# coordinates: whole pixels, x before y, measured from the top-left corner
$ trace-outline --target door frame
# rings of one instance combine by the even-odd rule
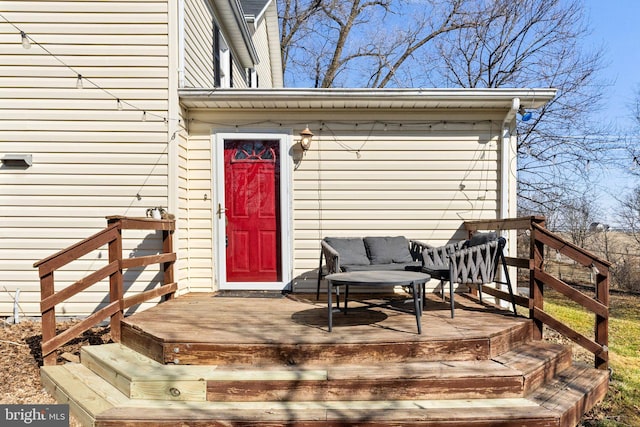
[[[218,289],[223,290],[288,290],[292,279],[293,261],[292,247],[293,213],[292,177],[293,161],[290,151],[292,147],[293,135],[292,131],[285,133],[281,131],[256,131],[218,130],[213,132],[211,140],[213,157],[212,177],[213,183],[213,201],[212,220],[214,224],[213,246],[215,265],[214,269],[215,279]],[[218,206],[225,207],[225,192],[224,143],[225,139],[260,139],[279,140],[280,190],[280,213],[281,262],[282,280],[277,282],[226,282],[226,251],[225,218],[224,214],[218,215]]]

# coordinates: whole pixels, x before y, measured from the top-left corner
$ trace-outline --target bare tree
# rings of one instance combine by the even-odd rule
[[[632,125],[632,129],[629,130],[625,146],[625,156],[626,154],[631,162],[627,163],[631,166],[625,170],[632,176],[640,176],[640,149],[637,142],[640,137],[640,86],[638,86],[635,92],[635,96],[629,107],[630,107],[631,117],[635,126]]]
[[[572,243],[585,248],[588,238],[600,230],[593,225],[598,223],[598,218],[600,214],[600,209],[596,204],[596,200],[587,194],[585,194],[573,199],[562,199],[562,205],[558,210],[561,214],[560,224],[560,229],[568,234]]]
[[[289,82],[319,87],[345,86],[364,87],[402,86],[407,87],[553,87],[558,89],[558,96],[535,114],[533,120],[519,123],[518,168],[519,198],[531,208],[537,205],[539,209],[559,198],[579,196],[585,186],[575,184],[589,176],[589,169],[605,159],[610,152],[610,140],[597,136],[606,132],[601,125],[590,120],[589,113],[598,109],[604,87],[597,79],[603,53],[598,49],[587,49],[582,43],[587,32],[582,1],[576,0],[423,0],[419,2],[408,0],[280,0],[283,36],[282,48]],[[534,100],[521,99],[524,108]]]
[[[640,244],[640,186],[636,186],[632,191],[620,200],[620,205],[617,213],[619,222],[625,230],[629,232],[634,239],[636,243]]]
[[[474,2],[467,0],[425,0],[417,4],[409,0],[279,0],[281,23],[281,45],[286,81],[295,83],[299,80],[315,87],[331,87],[349,85],[357,87],[384,87],[392,85],[410,86],[403,82],[397,82],[398,71],[404,69],[420,51],[426,49],[431,41],[443,34],[477,25],[477,16],[469,12],[466,6]]]
[[[558,89],[557,97],[536,113],[531,121],[519,123],[518,155],[519,193],[521,200],[545,205],[560,197],[576,198],[585,186],[576,186],[576,181],[588,178],[590,168],[603,161],[609,152],[609,140],[597,136],[607,131],[598,123],[596,127],[589,119],[589,112],[597,110],[602,96],[603,85],[598,82],[597,73],[601,67],[602,52],[598,50],[589,51],[581,45],[588,30],[584,22],[583,3],[575,0],[497,0],[490,2],[478,2],[487,5],[486,9],[479,9],[477,13],[483,17],[482,25],[448,34],[437,41],[438,55],[444,65],[438,68],[439,74],[430,81],[440,84],[468,87],[553,87]],[[531,101],[525,98],[521,100],[524,107]]]

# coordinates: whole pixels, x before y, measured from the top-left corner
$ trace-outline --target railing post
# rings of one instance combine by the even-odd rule
[[[173,252],[173,231],[169,230],[163,230],[163,253],[167,254]],[[163,262],[164,278],[164,284],[166,285],[174,282],[174,262]],[[174,298],[174,292],[166,295],[166,301]]]
[[[609,272],[607,267],[606,272],[599,271],[596,275],[596,299],[604,305],[609,307]],[[596,315],[595,332],[595,341],[602,346],[608,353],[608,319],[598,315]],[[596,353],[595,358],[595,367],[599,369],[608,369],[608,357],[604,357]]]
[[[110,321],[111,337],[116,342],[120,342],[121,330],[121,321],[124,317],[123,288],[122,261],[122,227],[119,225],[117,229],[118,237],[114,240],[110,242],[108,247],[109,253],[109,263],[117,261],[119,265],[118,270],[110,276],[110,302],[119,301],[120,307],[118,311],[112,315]]]
[[[42,313],[41,323],[42,331],[42,343],[46,342],[56,337],[56,329],[55,306]],[[54,274],[52,270],[40,278],[41,284],[41,298],[42,300],[53,295],[54,293]],[[43,365],[55,365],[57,361],[57,356],[55,352],[52,352],[46,355],[43,354]]]
[[[543,310],[544,302],[544,283],[536,278],[535,272],[536,268],[543,270],[544,266],[544,244],[538,241],[536,235],[536,228],[530,227],[530,257],[532,264],[530,267],[530,305],[531,303],[529,316],[533,321],[534,326],[533,331],[533,339],[540,340],[543,338],[543,322],[535,317],[535,309]],[[545,222],[540,220],[539,225],[545,227]],[[532,217],[532,225],[534,220]]]

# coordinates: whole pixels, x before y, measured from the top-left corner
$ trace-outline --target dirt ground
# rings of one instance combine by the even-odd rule
[[[24,320],[17,324],[12,324],[0,319],[0,404],[56,404],[55,400],[44,390],[40,380],[39,368],[42,364],[42,355],[40,349],[42,334],[39,320]],[[81,346],[89,345],[97,345],[110,342],[109,327],[96,327],[86,332],[81,336],[63,347],[61,354],[66,354],[67,360],[59,356],[58,363],[64,363],[79,356]],[[599,417],[596,409],[586,416],[586,421],[583,426],[594,425],[587,420]],[[65,329],[75,322],[59,323],[57,328]],[[73,417],[70,423],[70,427],[82,427]],[[552,331],[546,331],[547,336],[553,336]],[[557,336],[558,341],[563,341],[563,337]]]
[[[42,338],[40,321],[24,320],[17,324],[10,324],[0,318],[0,404],[53,404],[57,403],[44,389],[40,381],[39,368],[42,364],[41,343]],[[63,350],[72,359],[71,355],[79,356],[80,348],[85,345],[97,345],[110,341],[109,329],[105,327],[98,327],[90,330],[77,339],[64,346]],[[72,418],[70,422],[70,427],[80,427],[79,423]],[[65,328],[75,322],[60,323],[58,328]],[[58,362],[63,364],[65,360],[60,358]]]

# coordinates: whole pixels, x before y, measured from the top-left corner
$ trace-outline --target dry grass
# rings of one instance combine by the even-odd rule
[[[583,418],[583,426],[606,427],[640,426],[640,296],[627,294],[615,293],[610,295],[609,344],[610,366],[613,372],[608,393],[604,401]],[[592,314],[587,313],[580,307],[555,292],[545,290],[545,310],[577,331],[588,337],[593,337],[594,318]],[[545,330],[545,338],[573,346],[574,359],[593,365],[593,355],[551,330]]]

